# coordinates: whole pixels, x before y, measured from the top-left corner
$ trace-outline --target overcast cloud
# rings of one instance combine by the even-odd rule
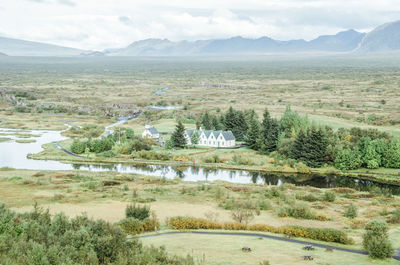
[[[85,49],[100,50],[127,46],[134,41],[150,38],[167,38],[174,41],[232,37],[239,36],[254,38],[266,36],[282,40],[303,38],[309,40],[323,34],[332,34],[351,28],[366,32],[381,24],[400,19],[400,9],[399,0],[239,0],[170,0],[166,1],[146,0],[0,0],[0,36],[10,37],[51,43]]]

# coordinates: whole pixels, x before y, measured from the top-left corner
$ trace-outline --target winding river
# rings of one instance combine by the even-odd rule
[[[102,165],[65,163],[57,161],[47,160],[35,160],[27,158],[28,154],[41,152],[43,150],[42,145],[48,143],[67,139],[67,137],[62,136],[60,131],[30,130],[21,130],[0,128],[0,137],[10,138],[10,141],[0,142],[0,168],[6,167],[18,169],[43,170],[84,170],[97,172],[102,171],[114,171],[124,173],[132,173],[158,177],[170,179],[179,178],[185,181],[224,181],[243,184],[250,183],[273,185],[281,185],[284,183],[292,183],[298,185],[306,185],[323,188],[334,187],[348,187],[360,190],[368,190],[373,186],[378,186],[382,188],[389,189],[394,193],[398,194],[400,191],[398,186],[377,183],[370,181],[345,177],[326,177],[307,175],[299,175],[271,174],[241,170],[211,169],[190,166],[182,167],[178,167],[162,165],[150,165],[144,166],[120,164],[106,164]],[[31,143],[19,143],[15,141],[19,139],[31,139],[36,141]],[[122,124],[120,121],[113,125]],[[113,126],[106,127],[110,130]]]

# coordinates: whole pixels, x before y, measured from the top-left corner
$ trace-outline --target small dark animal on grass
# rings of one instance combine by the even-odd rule
[[[331,248],[326,248],[325,252],[333,252],[333,249]]]

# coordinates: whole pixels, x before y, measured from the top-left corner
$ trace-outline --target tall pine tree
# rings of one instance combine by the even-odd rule
[[[259,148],[259,142],[258,142],[260,131],[260,126],[258,121],[254,118],[250,120],[249,125],[245,139],[246,143],[251,149],[258,150]]]
[[[186,145],[187,144],[185,136],[185,130],[184,126],[180,120],[179,120],[177,125],[176,126],[175,130],[171,136],[171,143],[172,147],[179,148],[184,148]]]
[[[263,120],[261,126],[261,130],[259,138],[259,144],[261,151],[265,153],[269,153],[275,151],[277,147],[278,137],[279,137],[280,129],[278,121],[275,119],[271,118],[269,111],[266,108],[263,115]]]
[[[202,122],[201,122],[203,127],[204,127],[205,130],[211,130],[212,128],[212,121],[210,116],[208,112],[205,112],[202,117]]]

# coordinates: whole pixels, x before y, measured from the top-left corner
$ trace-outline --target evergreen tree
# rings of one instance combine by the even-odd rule
[[[175,130],[171,136],[171,143],[172,147],[180,148],[184,148],[185,147],[187,143],[186,144],[185,134],[185,130],[184,126],[180,120],[179,120]]]
[[[270,122],[270,127],[266,135],[266,137],[264,140],[263,150],[269,153],[274,151],[277,149],[277,145],[280,132],[280,129],[278,121],[275,119],[271,119]]]
[[[289,154],[290,158],[292,158],[298,160],[304,161],[308,158],[305,157],[306,147],[307,137],[306,133],[302,130],[300,130],[294,142]]]
[[[224,124],[225,130],[231,130],[234,135],[235,136],[237,141],[243,141],[246,134],[248,128],[246,120],[243,112],[239,111],[235,111],[231,106],[225,115],[224,120]]]
[[[323,132],[321,129],[317,129],[314,127],[306,132],[300,130],[296,138],[290,153],[291,158],[303,161],[310,167],[320,167],[324,164],[325,160],[326,153],[327,147],[327,142]]]
[[[198,135],[197,131],[194,131],[191,136],[190,139],[191,137],[191,142],[193,145],[197,145],[199,142],[199,133]]]
[[[202,117],[202,122],[201,122],[203,127],[204,127],[205,130],[211,130],[212,128],[212,123],[211,118],[208,112],[205,112]]]
[[[251,119],[249,125],[245,139],[246,143],[251,149],[258,150],[259,148],[258,142],[260,130],[259,122],[255,119]]]
[[[218,118],[216,118],[218,117],[214,115],[212,118],[212,129],[217,130],[222,130],[223,128],[223,127]]]
[[[236,114],[232,107],[230,107],[226,113],[224,117],[224,125],[226,130],[231,130],[233,133],[233,131],[236,126]]]

